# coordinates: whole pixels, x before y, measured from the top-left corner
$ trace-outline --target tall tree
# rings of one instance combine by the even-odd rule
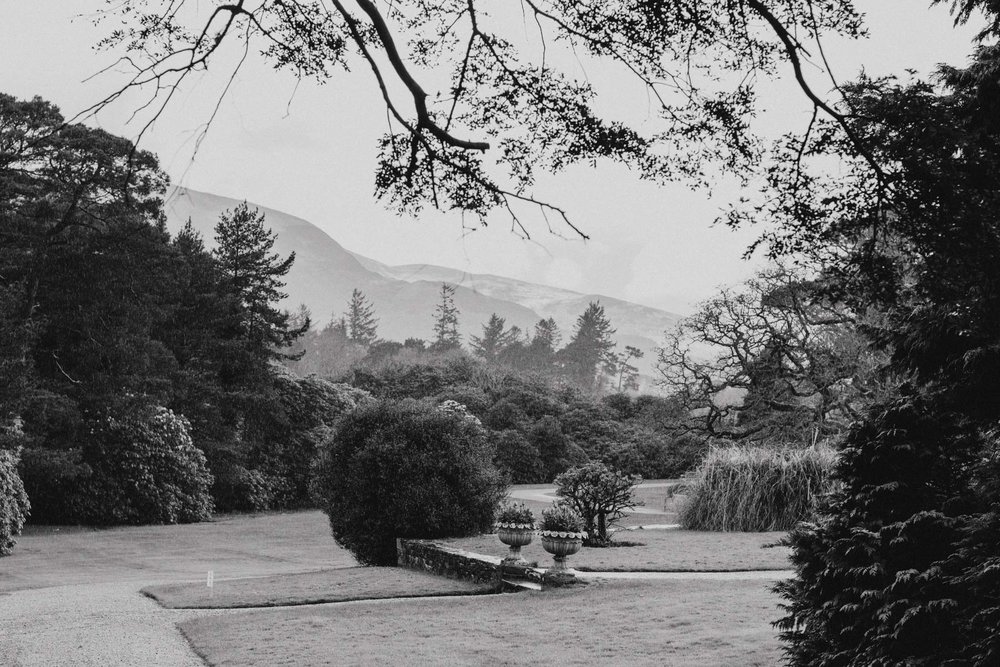
[[[373,345],[377,339],[377,319],[374,314],[374,307],[360,290],[355,288],[352,293],[348,308],[344,315],[348,337],[352,341],[367,346]]]
[[[506,330],[504,319],[493,313],[487,323],[483,324],[483,336],[473,336],[471,343],[471,348],[474,354],[489,360],[496,360],[513,344],[519,341],[521,331],[516,326]]]
[[[559,351],[558,355],[565,373],[582,387],[589,389],[596,387],[602,374],[613,375],[616,370],[616,361],[614,353],[615,342],[612,336],[615,332],[605,314],[604,308],[597,302],[591,302],[583,313],[578,317],[573,335],[566,347]]]
[[[435,308],[434,316],[435,320],[434,329],[435,339],[430,348],[435,351],[443,351],[461,348],[461,337],[458,330],[458,316],[460,312],[454,303],[455,287],[446,283],[442,283],[440,294],[441,301]]]
[[[638,367],[630,363],[634,359],[639,359],[644,356],[644,352],[633,346],[626,346],[623,352],[615,354],[615,358],[617,369],[617,391],[620,392],[631,390],[636,392],[639,388],[638,377],[639,376]]]
[[[281,279],[290,271],[295,259],[295,252],[283,259],[273,251],[276,235],[265,226],[265,215],[257,209],[251,211],[246,201],[231,211],[227,210],[220,217],[215,229],[217,246],[213,252],[220,265],[228,286],[236,296],[241,306],[241,325],[244,338],[261,359],[279,359],[288,357],[282,351],[308,330],[309,322],[304,322],[295,327],[290,326],[290,313],[278,309],[277,304],[288,295],[281,291],[285,284]]]

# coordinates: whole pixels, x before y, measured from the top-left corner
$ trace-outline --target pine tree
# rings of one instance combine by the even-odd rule
[[[616,359],[613,351],[615,346],[612,336],[615,332],[605,314],[603,306],[595,302],[591,302],[583,314],[578,318],[572,339],[558,354],[564,369],[568,376],[582,387],[589,389],[595,387],[601,374],[614,374],[616,370]]]
[[[516,326],[505,330],[505,320],[494,312],[487,323],[483,325],[483,337],[473,336],[471,343],[472,350],[475,355],[491,360],[497,360],[508,348],[520,339],[520,329]]]
[[[531,343],[532,347],[541,350],[546,351],[551,354],[554,353],[560,342],[562,336],[558,326],[554,318],[550,317],[547,319],[543,319],[536,323],[534,331],[534,336]]]
[[[638,368],[628,362],[634,359],[641,359],[644,355],[643,351],[633,346],[626,345],[624,352],[615,355],[617,369],[618,381],[617,392],[632,390],[636,392],[639,388],[638,379]]]
[[[458,316],[460,312],[454,303],[454,297],[455,287],[446,283],[442,283],[441,292],[441,301],[435,308],[435,322],[434,326],[435,340],[430,349],[436,351],[442,351],[461,348],[461,337],[458,331]]]
[[[348,336],[351,341],[367,346],[373,345],[377,339],[377,324],[378,320],[374,315],[374,307],[360,290],[354,289],[344,317]]]
[[[295,252],[283,259],[272,251],[277,236],[265,226],[263,213],[256,209],[251,211],[246,201],[233,210],[224,212],[215,228],[217,247],[213,252],[221,267],[228,287],[236,297],[241,307],[240,327],[244,338],[261,358],[287,358],[280,350],[287,347],[308,330],[308,321],[292,328],[289,312],[276,309],[276,304],[288,295],[281,290],[286,285],[281,279],[290,271],[295,259]]]

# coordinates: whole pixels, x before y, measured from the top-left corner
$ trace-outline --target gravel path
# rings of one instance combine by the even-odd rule
[[[175,623],[195,617],[235,611],[166,610],[138,592],[141,583],[99,583],[18,591],[0,596],[0,664],[20,667],[65,665],[96,666],[113,665],[203,667],[203,661],[194,653],[176,627]]]

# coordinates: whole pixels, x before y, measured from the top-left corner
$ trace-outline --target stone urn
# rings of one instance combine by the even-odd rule
[[[582,548],[583,540],[587,534],[583,532],[569,532],[545,530],[539,532],[542,547],[553,556],[554,565],[552,569],[556,571],[563,571],[567,569],[566,561],[569,556],[578,552]]]
[[[505,563],[519,564],[527,562],[523,559],[520,551],[522,547],[531,543],[534,533],[534,525],[529,523],[498,523],[496,526],[497,533],[501,542],[509,547],[508,555],[504,560]]]

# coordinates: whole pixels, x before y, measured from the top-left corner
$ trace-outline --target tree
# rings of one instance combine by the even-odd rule
[[[591,389],[597,386],[601,374],[613,375],[616,371],[616,359],[613,352],[615,345],[612,336],[615,332],[605,314],[603,306],[596,302],[591,302],[586,310],[579,317],[571,340],[558,354],[565,374],[585,389]]]
[[[344,315],[348,336],[351,341],[367,346],[373,345],[377,339],[377,324],[378,320],[374,315],[374,307],[360,290],[354,288],[347,310]]]
[[[805,274],[777,266],[762,271],[737,289],[724,289],[666,335],[664,346],[658,350],[659,385],[678,398],[688,411],[687,428],[706,436],[742,440],[804,443],[841,434],[883,388],[878,374],[885,357],[874,352],[858,327],[858,319],[851,309],[824,295],[821,282],[807,280]]]
[[[405,0],[385,9],[370,0],[227,3],[209,12],[180,11],[173,1],[124,0],[105,12],[115,30],[102,45],[120,51],[135,68],[124,88],[145,88],[153,99],[144,110],[155,119],[170,100],[169,92],[192,72],[214,65],[228,51],[262,53],[269,62],[300,77],[326,81],[337,70],[371,70],[392,125],[382,142],[375,192],[411,214],[428,205],[483,214],[493,209],[509,210],[516,230],[528,235],[517,209],[536,207],[574,229],[563,209],[529,195],[538,174],[600,159],[622,163],[643,177],[660,181],[681,178],[707,183],[710,166],[744,178],[761,156],[750,125],[757,109],[755,85],[787,59],[807,99],[820,115],[831,118],[855,141],[862,156],[870,151],[835,108],[808,86],[801,64],[814,50],[813,42],[830,33],[855,37],[863,32],[861,17],[849,0],[816,3],[809,0],[731,0],[720,3],[594,3],[528,0],[523,9],[538,23],[540,44],[500,11],[496,18],[482,1],[439,3]],[[595,107],[596,87],[559,62],[575,63],[576,51],[609,64],[620,74],[614,83],[647,92],[656,105],[659,125],[652,129],[602,117]],[[430,81],[443,82],[447,90],[427,90]],[[97,108],[118,98],[122,91],[114,91]],[[564,48],[566,59],[551,55]]]
[[[309,329],[309,321],[304,322],[294,329],[290,325],[290,314],[277,308],[277,303],[288,296],[282,290],[284,283],[281,279],[290,271],[295,259],[295,252],[283,259],[272,251],[277,236],[264,225],[265,215],[257,209],[251,210],[244,201],[233,210],[223,212],[215,228],[217,246],[213,253],[219,263],[228,287],[235,295],[241,307],[240,325],[243,339],[249,344],[252,352],[262,360],[286,358],[281,349],[286,348]]]
[[[454,303],[455,287],[446,283],[442,283],[440,294],[442,300],[435,308],[435,322],[434,326],[435,340],[429,348],[433,351],[445,351],[461,348],[461,337],[458,330],[458,316],[460,312]]]
[[[643,351],[633,346],[626,346],[624,352],[615,355],[617,370],[618,381],[617,390],[619,393],[629,390],[638,391],[639,387],[638,380],[638,368],[628,363],[633,359],[641,359],[644,355]]]
[[[471,343],[471,347],[474,354],[489,360],[497,360],[512,345],[520,341],[520,329],[516,327],[505,329],[505,320],[494,312],[487,323],[483,325],[483,337],[473,336]]]
[[[584,519],[584,529],[588,534],[585,542],[587,546],[608,546],[612,540],[609,531],[626,510],[641,504],[634,497],[635,486],[641,481],[641,477],[622,473],[611,469],[599,462],[592,462],[573,468],[557,476],[555,480],[558,495]]]

